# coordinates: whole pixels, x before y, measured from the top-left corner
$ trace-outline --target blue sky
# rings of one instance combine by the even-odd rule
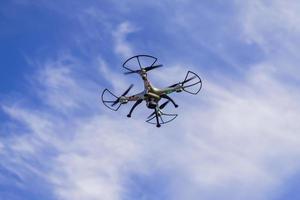
[[[264,200],[299,199],[300,145],[299,126],[300,105],[299,70],[300,32],[300,2],[295,0],[209,1],[178,0],[146,1],[87,1],[5,0],[0,2],[0,56],[1,66],[0,81],[0,199],[19,200],[52,200],[56,199],[69,200],[163,200],[167,199],[184,200],[247,199]],[[130,107],[122,107],[118,113],[112,112],[100,103],[100,94],[106,86],[119,94],[131,84],[135,84],[132,93],[142,89],[140,80],[133,76],[124,76],[121,66],[124,61],[135,54],[149,54],[157,57],[165,67],[150,73],[150,77],[157,86],[169,85],[184,78],[188,70],[195,71],[203,80],[203,90],[196,96],[185,94],[173,96],[180,106],[175,112],[180,114],[175,121],[159,129],[144,122],[148,113],[141,105],[130,120],[125,117]]]

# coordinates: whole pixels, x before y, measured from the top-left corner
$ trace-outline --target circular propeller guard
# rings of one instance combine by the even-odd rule
[[[123,65],[123,69],[124,68],[129,71],[124,73],[127,74],[138,73],[142,71],[140,70],[145,70],[146,72],[159,67],[162,67],[162,65],[155,65],[157,58],[154,57],[149,55],[136,55],[126,60]]]
[[[202,87],[202,81],[200,77],[195,73],[191,71],[188,71],[184,80],[181,84],[182,84],[182,88],[185,92],[196,95],[197,94],[198,94]]]

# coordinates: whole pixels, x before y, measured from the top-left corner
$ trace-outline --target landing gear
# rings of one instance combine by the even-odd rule
[[[136,107],[137,106],[144,100],[140,99],[135,102],[135,103],[132,107],[128,115],[126,116],[129,118],[130,118],[133,111]]]

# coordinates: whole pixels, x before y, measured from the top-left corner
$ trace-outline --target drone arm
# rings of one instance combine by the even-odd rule
[[[177,108],[178,106],[173,99],[166,94],[161,95],[161,98],[164,98],[170,100],[175,107]]]
[[[158,111],[156,107],[155,111],[155,115],[157,124],[156,126],[159,127],[161,126],[159,122],[158,115]]]
[[[127,117],[131,117],[131,115],[133,111],[136,107],[137,106],[143,101],[143,99],[139,99],[139,101],[138,99],[132,107],[128,115],[127,116]]]
[[[144,92],[142,92],[131,96],[125,97],[127,100],[128,101],[134,101],[143,100],[144,98]]]
[[[175,92],[179,92],[182,91],[182,86],[179,82],[178,84],[175,84],[166,88],[162,90],[162,93],[167,95],[168,94]]]

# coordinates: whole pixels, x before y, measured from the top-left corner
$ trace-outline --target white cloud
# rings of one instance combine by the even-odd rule
[[[197,198],[202,195],[211,195],[212,191],[225,189],[230,199],[267,199],[270,188],[276,188],[286,176],[292,175],[300,166],[297,158],[300,154],[300,143],[298,117],[300,113],[299,88],[291,88],[278,82],[263,72],[257,70],[255,74],[250,74],[247,81],[242,83],[236,82],[227,89],[219,85],[215,86],[207,83],[203,89],[201,104],[197,104],[201,109],[194,111],[195,105],[189,106],[185,105],[189,112],[189,116],[185,116],[181,131],[186,134],[185,143],[181,145],[181,149],[185,147],[184,152],[178,158],[178,152],[174,151],[174,159],[178,162],[193,184],[189,185],[190,190],[194,193],[200,190],[202,194],[198,194]],[[262,81],[261,76],[266,77],[267,80]],[[225,195],[221,191],[220,196]]]
[[[205,199],[211,199],[214,195],[227,196],[233,199],[267,199],[269,189],[281,185],[281,180],[292,173],[300,167],[297,158],[300,154],[299,145],[300,141],[297,132],[300,128],[297,122],[300,111],[298,89],[287,85],[283,85],[265,70],[263,65],[252,70],[244,81],[223,85],[213,84],[213,78],[208,77],[204,89],[200,95],[195,97],[187,97],[186,102],[181,104],[179,118],[171,125],[158,129],[150,126],[137,117],[128,119],[115,113],[110,117],[105,117],[106,114],[84,117],[74,115],[69,119],[65,120],[59,117],[59,113],[44,113],[43,110],[36,111],[26,108],[8,106],[4,109],[12,117],[25,124],[30,130],[28,136],[17,138],[12,141],[11,147],[7,147],[22,156],[27,155],[44,160],[43,149],[53,149],[58,154],[45,164],[49,170],[44,174],[27,163],[23,161],[19,163],[53,183],[55,193],[62,199],[121,199],[128,189],[124,182],[131,173],[141,174],[150,173],[154,169],[168,170],[176,172],[176,178],[171,175],[171,189],[173,197],[177,199],[197,199],[201,196]],[[68,73],[58,77],[54,72],[54,79],[61,83],[74,83],[70,89],[82,90],[81,80],[77,80]],[[46,92],[50,97],[53,92],[52,87],[52,81],[44,81]],[[74,98],[77,94],[69,93],[68,98]],[[47,66],[44,73],[49,74]],[[214,194],[215,189],[222,192]],[[193,101],[198,102],[193,104],[187,103]],[[178,188],[189,188],[180,190]],[[64,87],[59,88],[65,91]]]
[[[118,91],[122,89],[123,87],[124,91],[126,86],[127,88],[130,84],[122,72],[121,64],[120,63],[119,70],[120,73],[116,73],[111,69],[112,67],[108,65],[108,63],[104,61],[105,60],[98,58],[99,71],[102,77],[106,80],[108,84],[111,84],[113,88],[111,88],[113,92],[114,91]]]
[[[16,137],[12,137],[0,146],[0,154],[4,156],[3,162],[7,168],[22,176],[28,170],[50,182],[53,186],[54,193],[61,199],[114,200],[123,198],[129,188],[125,181],[133,174],[151,175],[152,170],[170,171],[170,196],[174,199],[267,199],[271,195],[276,195],[272,190],[284,183],[284,179],[299,170],[300,141],[299,134],[300,95],[297,86],[282,81],[283,77],[278,76],[278,61],[290,64],[294,70],[298,64],[296,56],[285,54],[273,60],[274,55],[270,54],[261,62],[252,66],[238,82],[227,77],[219,78],[220,74],[206,76],[202,92],[197,96],[183,95],[179,97],[181,103],[178,109],[179,117],[171,124],[158,129],[143,122],[143,116],[137,112],[133,119],[127,119],[121,110],[121,115],[106,110],[102,113],[98,112],[102,108],[100,104],[97,83],[91,82],[75,70],[83,65],[79,60],[68,57],[42,63],[40,71],[36,74],[38,81],[32,83],[37,89],[39,96],[48,105],[37,108],[12,103],[4,107],[4,111],[28,129]],[[282,41],[269,42],[269,27],[294,35],[298,30],[293,28],[297,21],[297,15],[293,7],[291,13],[286,11],[287,5],[276,0],[266,12],[266,6],[261,0],[241,5],[241,25],[246,40],[251,40],[269,51],[274,47],[283,47],[291,52],[299,47],[287,38],[279,36]],[[115,45],[115,52],[125,58],[133,55],[133,47],[126,37],[137,30],[131,23],[125,22],[120,24],[114,33]],[[113,72],[103,59],[99,59],[96,64],[104,78],[121,81],[112,81],[114,88],[124,87],[125,81]],[[164,83],[175,80],[180,80],[182,72],[179,64],[170,70],[164,69],[169,75]],[[40,169],[22,158],[29,157],[39,160],[46,169]],[[273,19],[277,11],[286,25],[282,26]],[[98,111],[82,115],[74,110],[96,109]],[[53,155],[47,155],[47,150],[54,151]],[[288,46],[284,45],[284,41],[288,41]],[[155,80],[164,79],[164,75]]]
[[[137,28],[131,24],[132,23],[126,21],[118,25],[118,26],[116,30],[113,34],[115,39],[115,52],[124,58],[128,58],[134,55],[133,52],[133,48],[129,42],[128,43],[127,38],[128,34],[132,33],[138,30],[137,29]]]
[[[4,147],[4,146],[1,142],[0,145],[0,155],[2,151]]]
[[[300,19],[298,12],[300,8],[300,3],[294,0],[282,1],[277,0],[273,1],[255,0],[256,1],[251,1],[240,3],[241,16],[242,18],[240,20],[245,32],[244,32],[248,39],[261,44],[263,46],[276,45],[281,44],[283,47],[285,43],[288,43],[292,42],[294,38],[300,31],[299,27]],[[272,49],[268,49],[269,51]]]
[[[131,168],[131,162],[138,160],[142,149],[138,142],[139,134],[143,135],[143,132],[138,133],[134,133],[133,129],[121,123],[119,125],[114,123],[112,119],[107,119],[104,117],[96,117],[93,119],[89,119],[85,121],[77,127],[76,135],[69,145],[61,149],[62,153],[55,160],[55,167],[50,176],[57,188],[58,195],[65,199],[120,199],[124,189],[122,185],[122,178],[124,178],[124,173]],[[141,125],[135,124],[129,123],[136,127]],[[134,135],[137,139],[133,139]],[[131,131],[132,135],[129,134]]]
[[[74,65],[80,65],[80,63],[72,64],[64,59],[59,58],[57,61],[47,62],[43,65],[43,69],[38,72],[38,82],[32,82],[33,86],[39,88],[34,90],[43,94],[40,96],[43,101],[48,102],[48,106],[40,110],[13,104],[4,106],[3,109],[11,118],[21,123],[21,126],[26,127],[27,131],[23,133],[24,129],[17,133],[18,137],[13,137],[5,141],[6,145],[2,149],[1,154],[7,158],[3,159],[5,167],[10,170],[25,177],[31,173],[40,176],[54,185],[54,192],[59,198],[66,199],[119,199],[124,189],[122,181],[127,171],[131,169],[131,165],[136,166],[135,162],[138,160],[143,151],[139,141],[140,137],[144,135],[144,131],[135,132],[136,129],[142,129],[142,124],[130,119],[129,123],[123,123],[123,117],[105,117],[101,115],[89,115],[86,117],[73,113],[78,107],[85,108],[92,106],[97,110],[103,107],[100,103],[100,99],[94,100],[90,100],[95,94],[99,99],[100,91],[91,89],[86,87],[86,81],[74,74]],[[32,166],[24,157],[32,158],[41,162],[42,169]],[[49,151],[55,152],[56,156],[48,155],[44,153]],[[87,105],[81,101],[94,102]],[[12,153],[16,157],[13,162]],[[64,102],[73,102],[71,105]],[[49,171],[44,171],[44,168],[49,169]]]
[[[300,31],[299,27],[300,19],[298,12],[300,5],[299,1],[294,0],[282,1],[277,0],[275,1],[270,1],[256,0],[240,3],[238,3],[239,7],[240,15],[239,15],[243,33],[243,39],[248,42],[252,42],[259,45],[261,49],[263,49],[272,66],[275,66],[278,73],[286,74],[294,78],[299,80],[297,75],[299,72],[299,68],[297,64],[300,61],[298,56],[300,40],[299,35]]]

